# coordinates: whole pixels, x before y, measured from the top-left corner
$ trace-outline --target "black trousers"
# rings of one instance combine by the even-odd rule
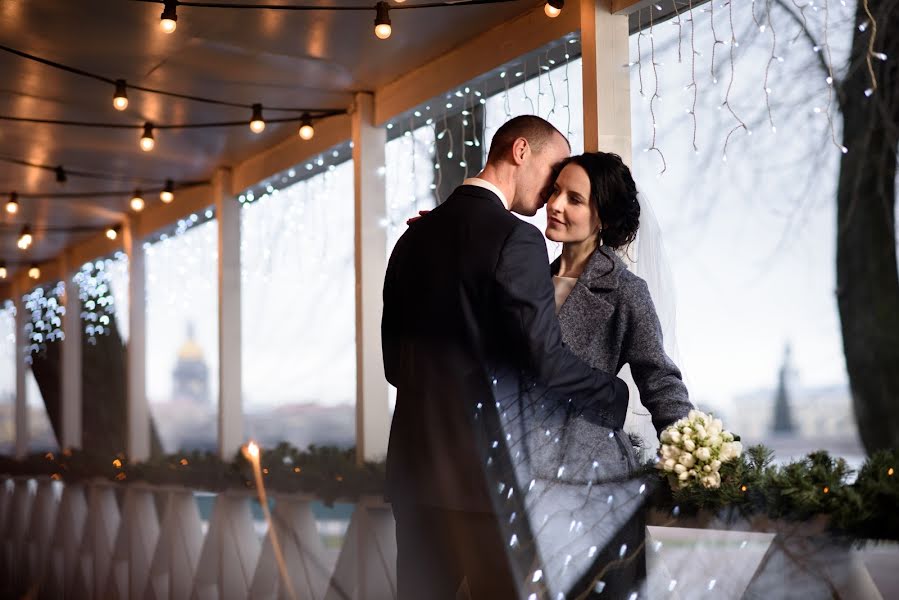
[[[455,600],[464,579],[471,600],[514,600],[516,596],[515,585],[508,565],[506,552],[495,515],[443,509],[414,504],[394,504],[393,509],[396,522],[398,556],[397,560],[398,600]],[[467,597],[464,591],[460,597]]]

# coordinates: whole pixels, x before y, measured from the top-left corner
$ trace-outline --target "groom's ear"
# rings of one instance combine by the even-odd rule
[[[527,139],[523,137],[517,137],[512,145],[512,159],[515,165],[519,165],[523,164],[527,156],[531,151],[531,149]]]

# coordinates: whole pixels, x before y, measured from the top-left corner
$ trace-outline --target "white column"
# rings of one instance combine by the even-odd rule
[[[232,189],[232,174],[230,169],[220,168],[213,179],[213,192],[218,222],[219,374],[219,450],[221,459],[230,460],[242,444],[242,400],[241,309],[241,243],[240,204],[235,200]]]
[[[63,325],[64,338],[62,344],[62,364],[61,393],[62,439],[60,445],[63,449],[82,447],[82,338],[81,305],[79,285],[73,281],[74,265],[70,264],[67,252],[63,252],[60,258],[60,273],[65,285],[65,291]]]
[[[386,455],[389,427],[388,385],[383,372],[380,332],[383,281],[386,268],[386,229],[383,225],[386,215],[386,192],[384,179],[386,130],[373,125],[374,99],[371,93],[356,93],[352,119],[355,207],[356,334],[357,378],[356,418],[357,461],[381,459]]]
[[[26,311],[22,297],[25,292],[25,287],[22,282],[26,276],[22,273],[18,273],[13,283],[13,299],[16,310],[15,327],[15,351],[16,363],[15,372],[16,376],[15,415],[15,454],[18,459],[26,456],[28,443],[28,424],[27,403],[25,381],[27,367],[24,362],[26,349],[28,341],[25,337],[24,329],[30,318]]]
[[[146,460],[149,456],[151,447],[149,409],[146,394],[146,321],[145,256],[142,245],[142,241],[138,236],[139,215],[132,215],[123,229],[123,245],[129,261],[129,338],[127,352],[127,415],[128,427],[127,454],[130,461],[134,462]]]
[[[613,152],[620,155],[626,164],[630,165],[632,156],[630,98],[629,69],[629,32],[627,15],[611,15],[608,0],[582,0],[580,4],[581,10],[581,27],[583,87],[584,135],[584,151],[598,151]]]

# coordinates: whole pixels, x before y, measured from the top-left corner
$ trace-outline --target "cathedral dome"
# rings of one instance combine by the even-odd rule
[[[178,351],[178,361],[200,362],[204,361],[203,352],[201,348],[193,339],[189,338],[181,347]]]

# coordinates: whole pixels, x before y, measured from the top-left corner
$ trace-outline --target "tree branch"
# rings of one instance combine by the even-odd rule
[[[774,4],[778,6],[792,18],[797,23],[801,30],[803,35],[808,41],[812,48],[820,46],[816,38],[809,28],[806,21],[801,15],[796,13],[786,0],[774,0]],[[821,51],[815,52],[819,63],[825,76],[830,76],[831,71],[831,67],[827,62],[822,49]],[[837,81],[834,81],[834,88],[838,89]]]

